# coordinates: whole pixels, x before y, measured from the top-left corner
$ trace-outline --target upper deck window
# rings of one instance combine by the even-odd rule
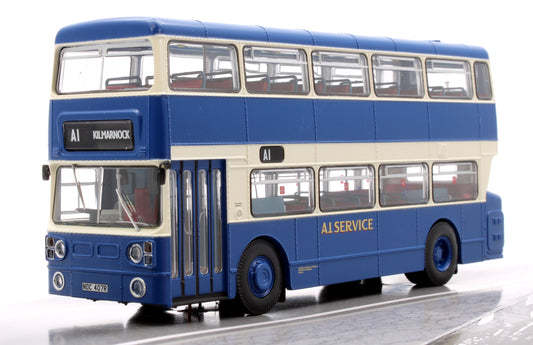
[[[489,67],[487,63],[483,62],[474,62],[474,68],[476,83],[476,87],[477,97],[482,100],[488,100],[492,99],[492,92],[490,78]]]
[[[62,94],[105,91],[140,90],[146,90],[150,88],[153,82],[154,66],[152,47],[150,41],[137,41],[118,44],[105,44],[64,48],[61,52],[57,92]]]
[[[252,93],[300,94],[304,94],[309,92],[309,86],[307,74],[307,61],[305,52],[303,50],[291,49],[284,49],[257,47],[244,47],[244,53],[246,84],[247,90]]]
[[[221,45],[175,42],[171,42],[169,46],[169,82],[171,89],[176,90],[203,91],[210,91],[229,92],[238,91],[239,87],[239,83],[236,51],[234,47],[230,45]]]
[[[384,97],[423,97],[424,93],[423,88],[423,83],[421,63],[420,59],[412,57],[404,57],[376,55],[372,57],[375,91],[377,96]]]
[[[366,57],[361,54],[345,53],[323,52],[314,51],[312,55],[314,79],[314,85],[316,93],[320,95],[340,95],[363,96],[368,96],[369,92],[368,69]]]
[[[426,62],[427,78],[429,94],[431,98],[472,99],[472,86],[470,65],[465,61],[440,60],[432,59],[427,59]]]

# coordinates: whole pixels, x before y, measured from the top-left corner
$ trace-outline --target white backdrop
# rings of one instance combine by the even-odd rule
[[[530,36],[532,25],[527,3],[521,0],[495,1],[476,1],[453,0],[441,1],[413,0],[398,1],[390,0],[370,1],[349,0],[337,1],[302,1],[268,0],[262,2],[245,0],[163,1],[129,0],[49,1],[29,2],[19,1],[2,10],[0,23],[2,40],[0,80],[1,113],[0,146],[3,164],[0,170],[2,190],[0,241],[0,304],[45,298],[47,294],[47,272],[44,254],[44,243],[49,211],[50,183],[41,181],[41,165],[47,162],[48,106],[52,75],[52,64],[55,34],[61,27],[78,22],[109,17],[146,16],[265,26],[410,39],[425,39],[484,46],[490,54],[499,125],[499,154],[493,162],[490,190],[503,196],[506,221],[506,260],[520,260],[529,258],[533,230],[528,221],[531,186],[529,176],[532,166],[529,156],[532,117],[530,88],[533,83],[533,72],[529,65],[532,51]]]

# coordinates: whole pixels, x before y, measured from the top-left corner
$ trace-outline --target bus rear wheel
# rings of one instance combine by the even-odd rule
[[[426,240],[425,255],[425,268],[423,271],[407,273],[406,276],[412,283],[422,286],[441,286],[447,283],[451,278],[457,269],[458,249],[457,240],[453,228],[445,222],[441,222],[434,225],[431,229]]]
[[[249,314],[258,315],[268,312],[277,302],[280,298],[283,288],[283,279],[281,263],[276,250],[267,240],[261,239],[256,239],[249,244],[244,251],[239,262],[237,274],[237,288],[240,299],[244,308]]]

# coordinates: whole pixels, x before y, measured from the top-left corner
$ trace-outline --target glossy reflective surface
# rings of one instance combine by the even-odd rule
[[[196,304],[190,311],[185,307],[169,311],[156,310],[133,305],[124,306],[111,302],[96,302],[52,296],[42,301],[1,307],[0,322],[0,344],[26,343],[39,344],[171,344],[179,343],[196,344],[252,343],[256,344],[304,344],[347,343],[356,341],[360,344],[415,344],[430,343],[441,344],[462,343],[466,344],[493,343],[499,344],[532,342],[533,333],[533,278],[529,274],[533,265],[516,265],[502,260],[458,267],[459,271],[445,287],[433,288],[416,288],[402,276],[385,277],[381,294],[374,294],[363,285],[354,283],[288,292],[286,302],[277,304],[271,312],[262,316],[221,319],[214,303],[204,304],[200,310]]]

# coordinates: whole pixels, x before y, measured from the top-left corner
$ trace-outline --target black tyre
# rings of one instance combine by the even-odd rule
[[[284,288],[281,262],[276,250],[267,240],[261,239],[256,239],[249,244],[244,251],[239,262],[237,274],[237,286],[239,297],[245,310],[250,314],[255,315],[263,314],[269,311],[278,301]]]
[[[376,278],[367,279],[363,280],[361,284],[363,293],[367,295],[378,294],[382,292],[383,283],[382,282],[382,278],[378,277]]]
[[[221,300],[219,303],[219,313],[221,318],[226,318],[241,317],[245,315],[245,311],[241,301],[240,300],[239,296],[235,296],[237,298],[229,300]]]
[[[428,286],[430,285],[427,278],[425,271],[417,271],[419,272],[414,272],[406,273],[405,275],[408,280],[412,283],[418,286]]]
[[[423,286],[441,286],[447,283],[451,278],[457,269],[458,253],[458,249],[457,240],[453,228],[447,223],[441,222],[434,225],[431,229],[426,240],[425,255],[425,267],[424,271],[407,273],[406,276],[412,283]]]

